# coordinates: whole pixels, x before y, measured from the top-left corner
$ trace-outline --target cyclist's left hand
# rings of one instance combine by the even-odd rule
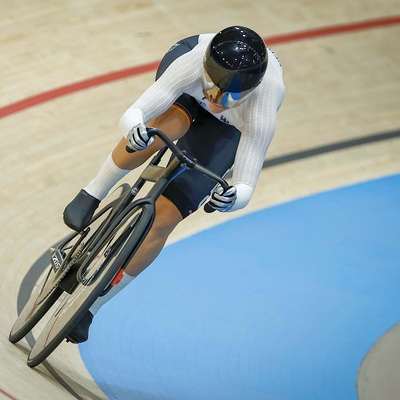
[[[223,189],[219,184],[212,194],[210,200],[208,204],[214,209],[221,212],[227,212],[232,208],[236,201],[237,195],[236,189],[234,186],[230,186],[224,193]]]

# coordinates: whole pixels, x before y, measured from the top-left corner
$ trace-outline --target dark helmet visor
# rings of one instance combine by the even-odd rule
[[[206,51],[204,62],[204,68],[215,84],[223,90],[230,92],[237,93],[255,88],[261,81],[267,67],[268,58],[266,50],[262,56],[250,46],[245,43],[241,43],[236,41],[230,41],[217,44],[213,46],[210,44]]]

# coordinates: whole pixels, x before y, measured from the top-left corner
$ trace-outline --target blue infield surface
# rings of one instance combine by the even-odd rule
[[[98,313],[92,326],[90,340],[80,346],[81,355],[95,381],[110,399],[167,400],[357,400],[356,383],[358,370],[367,352],[382,335],[400,321],[400,174],[314,195],[266,209],[222,224],[167,247],[153,265]]]

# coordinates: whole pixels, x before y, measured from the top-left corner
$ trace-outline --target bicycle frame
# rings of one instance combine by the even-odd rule
[[[165,144],[164,148],[158,151],[142,172],[136,182],[131,186],[124,184],[118,187],[105,201],[88,226],[81,232],[72,233],[58,243],[51,250],[48,273],[43,278],[19,315],[10,332],[9,339],[12,343],[16,343],[30,331],[55,303],[64,291],[64,297],[38,337],[29,354],[27,363],[31,368],[43,361],[67,336],[70,331],[98,297],[104,295],[115,283],[115,279],[128,265],[145,239],[155,220],[156,202],[170,182],[186,169],[193,169],[213,179],[226,190],[229,186],[224,179],[198,164],[177,147],[167,136],[155,129],[149,129],[148,134],[159,136]],[[174,155],[164,168],[158,165],[169,148]],[[137,199],[136,197],[147,181],[153,183],[146,195]]]
[[[155,217],[155,204],[157,200],[171,181],[175,179],[182,172],[189,169],[193,169],[213,179],[218,183],[226,190],[228,184],[224,179],[198,164],[196,160],[189,157],[162,132],[154,128],[149,128],[148,131],[149,136],[159,136],[166,146],[157,152],[142,172],[136,181],[121,199],[120,198],[107,208],[113,207],[111,215],[106,222],[90,240],[96,248],[102,245],[113,231],[123,220],[127,214],[135,208],[140,207],[146,207],[152,210],[144,214],[153,216],[149,219],[146,231],[139,234],[141,235],[132,235],[124,246],[124,250],[117,260],[121,262],[121,268],[124,269],[131,259],[151,228]],[[87,259],[79,263],[81,264],[78,271],[73,267],[75,273],[64,278],[60,285],[63,290],[71,293],[78,282],[84,282],[83,272],[85,268]],[[165,154],[169,148],[174,156],[165,167],[160,167],[159,165]],[[148,181],[154,184],[143,198],[135,199],[142,188]],[[107,210],[103,209],[92,219],[94,220]],[[87,229],[81,232],[82,240],[87,233]],[[60,248],[55,250],[60,254]],[[89,253],[93,249],[89,246]],[[212,210],[205,210],[208,212],[214,211]]]

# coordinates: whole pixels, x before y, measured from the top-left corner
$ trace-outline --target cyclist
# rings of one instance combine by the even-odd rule
[[[215,187],[215,182],[194,171],[182,173],[170,184],[157,202],[155,222],[146,239],[124,272],[122,280],[105,295],[97,300],[68,337],[72,342],[82,342],[88,339],[88,330],[93,317],[102,305],[126,286],[154,260],[162,249],[169,235],[182,220],[197,210],[211,194],[209,205],[219,212],[231,212],[245,207],[250,200],[276,127],[276,115],[283,101],[285,93],[282,68],[277,56],[265,45],[263,39],[251,29],[241,26],[231,26],[215,34],[202,34],[184,39],[173,45],[163,58],[156,73],[156,80],[121,117],[119,126],[123,136],[91,182],[82,189],[64,211],[64,221],[72,229],[80,231],[88,225],[96,209],[112,187],[130,171],[139,166],[163,146],[160,139],[147,136],[146,126],[157,128],[174,140],[201,164],[222,176],[233,166],[232,186],[224,192],[220,186]],[[128,153],[126,146],[135,151]]]

